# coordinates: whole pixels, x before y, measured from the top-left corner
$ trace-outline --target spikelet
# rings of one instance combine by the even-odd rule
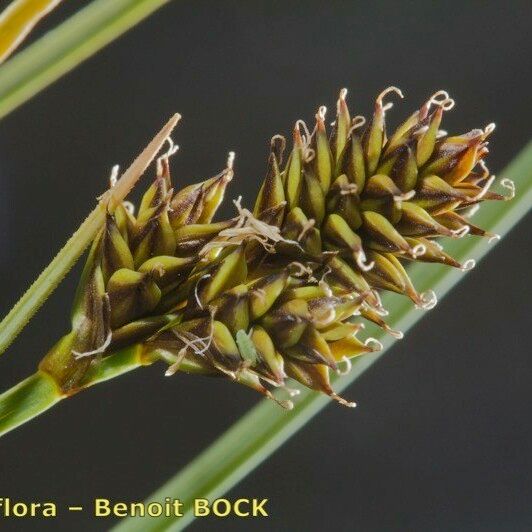
[[[377,340],[356,338],[364,324],[356,321],[358,316],[376,324],[398,339],[403,334],[387,325],[379,294],[383,289],[407,296],[418,308],[432,308],[436,302],[434,293],[421,294],[415,289],[404,267],[408,261],[435,262],[468,271],[475,262],[460,263],[443,250],[439,237],[460,238],[468,234],[491,238],[495,236],[468,222],[468,214],[480,201],[509,199],[489,190],[494,180],[483,161],[493,125],[453,137],[440,129],[443,114],[455,104],[445,91],[437,92],[390,135],[386,132],[385,113],[392,105],[383,101],[389,93],[403,94],[392,86],[377,97],[371,120],[349,115],[345,89],[340,92],[333,132],[327,133],[325,107],[319,107],[312,133],[301,119],[294,124],[292,149],[284,163],[285,139],[277,134],[272,140],[266,175],[252,212],[236,201],[237,217],[219,222],[212,221],[233,175],[231,155],[225,170],[212,178],[174,193],[171,184],[168,154],[159,160],[157,176],[145,194],[135,216],[128,204],[119,205],[92,246],[74,304],[71,332],[55,345],[39,366],[54,377],[64,391],[79,389],[89,368],[120,347],[141,343],[147,360],[159,359],[168,363],[167,375],[184,372],[225,377],[252,388],[290,409],[292,402],[272,395],[274,388],[286,388],[288,377],[345,405],[355,406],[332,391],[329,371],[337,371],[352,358],[381,349]]]
[[[158,160],[156,177],[144,195],[135,216],[132,204],[124,202],[108,213],[105,224],[93,243],[78,286],[71,315],[72,330],[53,347],[41,362],[39,368],[52,375],[64,392],[72,392],[83,386],[83,380],[90,366],[98,363],[99,358],[120,347],[144,341],[174,317],[165,312],[175,307],[186,292],[186,286],[198,276],[203,264],[196,253],[223,228],[235,222],[212,224],[212,219],[223,199],[226,188],[233,176],[231,156],[225,169],[216,176],[188,187],[174,194],[171,183],[168,157],[176,151],[170,140],[170,150]],[[116,175],[111,176],[111,186],[115,181]]]

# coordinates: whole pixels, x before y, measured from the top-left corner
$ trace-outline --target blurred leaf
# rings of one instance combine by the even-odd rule
[[[38,22],[59,4],[62,0],[13,0],[8,6],[0,15],[0,63],[4,62],[20,44]]]
[[[0,68],[0,118],[7,114],[109,43],[170,0],[96,0],[34,43]]]

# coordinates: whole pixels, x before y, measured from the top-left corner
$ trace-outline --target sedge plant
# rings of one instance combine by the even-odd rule
[[[388,325],[380,294],[386,290],[406,296],[417,308],[430,309],[437,303],[433,291],[417,292],[405,268],[409,262],[439,263],[465,271],[475,266],[472,259],[461,263],[443,250],[441,238],[484,237],[492,241],[499,237],[475,225],[469,218],[481,202],[511,200],[516,189],[510,179],[500,181],[507,195],[490,190],[495,180],[484,162],[494,124],[459,135],[450,135],[440,128],[442,117],[455,104],[444,90],[433,95],[391,134],[386,132],[384,96],[390,93],[403,94],[393,86],[377,96],[372,119],[349,115],[345,89],[339,94],[333,131],[325,131],[325,107],[319,107],[312,132],[301,119],[294,124],[292,148],[284,163],[285,137],[273,136],[266,176],[252,211],[235,202],[237,216],[224,221],[212,221],[233,176],[233,153],[221,173],[175,192],[170,175],[170,156],[175,152],[171,138],[169,151],[158,159],[156,173],[137,210],[129,203],[111,200],[116,183],[113,175],[110,190],[100,203],[106,207],[105,223],[93,242],[78,287],[71,315],[71,328],[42,359],[34,376],[0,396],[0,430],[5,433],[63,398],[134,367],[164,361],[167,376],[180,372],[223,377],[247,386],[290,409],[294,406],[290,397],[298,393],[287,380],[325,394],[346,407],[355,405],[332,390],[330,372],[349,372],[352,358],[382,349],[382,343],[372,338],[359,339],[365,321],[374,323],[398,339],[403,333]]]
[[[279,446],[324,406],[328,396],[349,407],[353,404],[338,395],[412,325],[422,314],[413,307],[429,308],[436,300],[431,287],[443,295],[459,278],[459,270],[469,270],[488,248],[465,234],[495,239],[509,230],[529,209],[532,147],[528,147],[504,173],[505,196],[489,190],[494,180],[483,163],[492,126],[453,137],[440,130],[441,115],[453,105],[444,91],[435,94],[388,138],[385,131],[383,98],[393,87],[377,98],[374,117],[367,126],[361,117],[350,118],[342,91],[332,134],[325,131],[325,108],[319,108],[312,132],[300,121],[294,126],[292,151],[283,165],[284,138],[273,138],[267,174],[254,207],[248,211],[237,201],[237,217],[221,222],[210,221],[233,173],[231,159],[220,175],[174,195],[171,189],[168,154],[160,159],[155,179],[136,213],[122,200],[168,136],[178,117],[172,119],[114,188],[101,199],[100,204],[0,325],[0,345],[2,352],[18,334],[89,243],[93,241],[72,314],[72,329],[49,351],[35,374],[0,396],[0,433],[5,433],[80,390],[161,359],[169,376],[177,371],[219,376],[248,385],[288,407],[292,406],[290,395],[302,390],[291,413],[263,401],[153,496],[176,494],[186,501],[185,516],[179,519],[126,520],[118,527],[123,530],[183,529],[193,518],[190,504],[195,496],[219,497]],[[0,116],[5,115],[166,2],[162,0],[97,0],[0,68]],[[54,2],[14,1],[11,13],[18,16],[20,35],[3,33],[4,58]],[[201,213],[185,206],[187,221],[181,224],[171,205],[187,206],[186,196],[202,203]],[[364,323],[376,324],[375,340],[357,340]],[[470,218],[483,200],[499,201],[475,216],[475,225]],[[513,195],[512,176],[521,189],[513,202],[502,202]],[[424,262],[439,262],[452,268],[429,268]],[[391,292],[403,294],[406,298],[389,298]],[[297,389],[287,378],[304,385]],[[411,277],[422,290],[414,289]]]

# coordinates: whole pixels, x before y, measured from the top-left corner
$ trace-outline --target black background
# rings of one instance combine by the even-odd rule
[[[333,108],[338,89],[348,86],[350,108],[367,115],[375,94],[390,84],[401,86],[407,97],[388,114],[393,125],[439,88],[448,89],[458,104],[446,117],[445,129],[461,132],[494,121],[499,125],[491,143],[490,168],[498,173],[529,139],[530,101],[530,3],[517,1],[417,2],[195,2],[175,1],[0,122],[0,265],[1,285],[0,310],[5,313],[80,222],[104,187],[112,163],[127,164],[175,110],[185,116],[174,137],[182,149],[173,160],[174,178],[180,186],[214,174],[223,167],[228,149],[237,151],[236,175],[227,197],[242,195],[249,206],[263,176],[269,138],[278,131],[287,134],[296,118],[311,119],[320,103]],[[228,495],[270,498],[270,520],[260,521],[201,520],[191,530],[427,530],[532,530],[532,454],[531,435],[532,368],[530,342],[530,231],[524,221],[427,317],[346,393],[360,404],[354,411],[331,405]],[[163,378],[163,366],[154,366],[84,392],[0,440],[0,497],[56,501],[61,505],[88,504],[95,496],[141,501],[218,436],[259,399],[248,390],[228,383],[195,377]],[[77,271],[69,276],[0,361],[0,389],[7,388],[33,371],[39,358],[65,330]],[[1,522],[2,529],[105,530],[111,523],[92,520],[87,512],[48,522]],[[60,7],[35,36],[88,2],[71,1]]]

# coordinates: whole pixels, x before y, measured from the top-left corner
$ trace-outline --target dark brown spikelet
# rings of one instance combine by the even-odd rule
[[[388,327],[379,294],[383,289],[407,296],[418,308],[432,308],[437,301],[433,292],[422,294],[415,289],[404,266],[411,261],[436,262],[468,271],[475,261],[460,263],[443,251],[439,238],[461,238],[469,234],[493,239],[497,237],[472,224],[468,218],[481,201],[509,199],[489,190],[494,180],[483,161],[494,125],[452,137],[440,128],[443,114],[455,104],[444,90],[436,93],[389,135],[384,116],[391,105],[383,102],[388,93],[403,94],[393,86],[378,95],[371,120],[349,115],[345,89],[340,92],[333,130],[327,132],[325,107],[319,107],[312,133],[301,119],[294,124],[292,149],[284,162],[285,139],[277,134],[272,140],[267,171],[252,213],[236,201],[237,217],[217,223],[212,220],[232,176],[232,157],[222,174],[174,193],[171,187],[168,157],[161,158],[157,177],[144,196],[136,217],[125,203],[109,214],[107,225],[92,247],[76,299],[72,332],[63,338],[43,360],[40,368],[51,373],[65,390],[78,389],[88,368],[119,347],[141,343],[148,360],[160,359],[169,364],[167,376],[178,371],[225,377],[250,387],[290,408],[291,400],[280,401],[271,392],[286,387],[288,377],[345,405],[354,405],[335,394],[330,383],[330,370],[340,372],[340,366],[350,368],[350,359],[382,348],[375,339],[358,340],[359,315],[399,338],[403,334]],[[504,180],[501,184],[512,191],[512,184]]]

